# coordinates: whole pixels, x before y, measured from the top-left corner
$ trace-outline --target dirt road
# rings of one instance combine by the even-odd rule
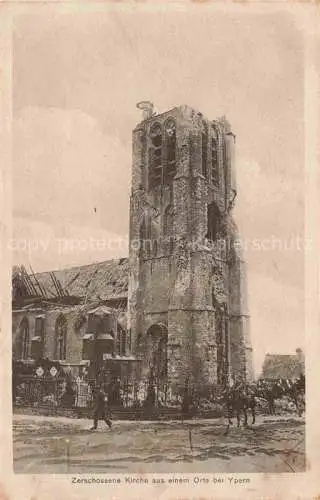
[[[303,418],[293,417],[261,417],[253,427],[245,428],[231,427],[227,433],[224,419],[204,420],[196,420],[183,423],[178,421],[164,422],[135,422],[115,421],[112,430],[108,429],[104,422],[99,422],[98,431],[89,431],[92,421],[55,417],[41,417],[21,415],[13,415],[13,430],[14,470],[17,473],[68,473],[72,474],[83,473],[134,473],[151,472],[155,473],[178,472],[222,472],[300,472],[305,470],[305,426]]]

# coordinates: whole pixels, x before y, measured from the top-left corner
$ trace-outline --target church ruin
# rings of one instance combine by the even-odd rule
[[[13,273],[13,359],[35,373],[38,368],[51,363],[70,369],[77,375],[88,369],[89,377],[96,378],[102,374],[107,379],[128,377],[132,379],[180,390],[187,381],[197,387],[224,385],[235,375],[251,381],[253,374],[248,312],[246,298],[246,278],[245,265],[237,244],[238,235],[232,212],[236,197],[234,156],[235,138],[226,119],[208,120],[200,113],[186,106],[181,106],[161,114],[154,114],[152,104],[144,101],[139,106],[143,111],[143,118],[133,132],[132,190],[130,202],[129,257],[52,272],[27,274],[24,267]]]
[[[133,132],[132,190],[130,204],[130,231],[128,309],[128,326],[131,336],[133,353],[143,358],[142,377],[168,380],[173,385],[182,383],[187,379],[196,384],[225,384],[233,373],[248,380],[252,378],[252,352],[249,330],[249,319],[246,300],[246,283],[245,264],[237,247],[237,229],[231,214],[237,193],[234,172],[234,159],[235,137],[225,119],[208,120],[200,113],[184,105],[154,116],[151,103],[145,102],[139,105],[144,111],[143,118]]]

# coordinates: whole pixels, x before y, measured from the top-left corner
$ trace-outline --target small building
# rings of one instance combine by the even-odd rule
[[[305,374],[305,365],[304,354],[302,350],[298,348],[296,351],[296,354],[266,354],[262,369],[261,378],[266,379],[287,379],[291,380],[296,379]]]

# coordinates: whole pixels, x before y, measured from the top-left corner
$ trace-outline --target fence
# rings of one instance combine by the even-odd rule
[[[15,377],[13,385],[13,401],[15,408],[23,407],[44,408],[51,410],[63,409],[76,410],[80,413],[84,410],[91,410],[93,401],[93,391],[95,383],[93,380],[84,380],[79,377],[72,379],[68,378],[40,377],[29,375],[20,375]],[[145,408],[181,410],[185,394],[185,387],[179,387],[173,392],[171,387],[164,383],[152,384],[148,381],[138,382],[134,380],[127,379],[119,380],[103,384],[109,406],[114,409],[137,410]],[[189,402],[195,407],[199,407],[200,399],[204,410],[206,405],[210,407],[215,398],[212,387],[208,387],[204,398],[206,388],[202,388],[202,393],[192,394],[189,390]]]
[[[59,406],[69,408],[73,407],[80,402],[84,400],[84,393],[79,385],[69,384],[64,378],[42,377],[43,378],[32,376],[16,376],[13,386],[13,402],[15,406],[34,406],[32,407],[43,406],[55,408]],[[87,406],[89,401],[88,394],[85,400],[85,406]]]
[[[92,406],[93,396],[94,381],[87,381],[79,379],[69,381],[64,378],[25,376],[16,376],[15,383],[13,389],[13,401],[16,406],[42,406],[72,408],[89,408]],[[151,402],[156,406],[166,405],[168,392],[166,388],[153,387],[153,395],[151,395],[151,389],[147,382],[139,383],[127,380],[120,383],[105,385],[104,389],[106,393],[108,402],[111,406],[128,408],[131,407],[139,407],[143,406],[145,402]],[[178,399],[175,403],[179,404]]]
[[[169,419],[180,418],[183,414],[186,418],[197,415],[203,417],[217,417],[225,415],[225,407],[221,400],[220,388],[216,386],[205,386],[194,388],[176,387],[174,391],[165,383],[140,382],[128,379],[107,381],[103,384],[108,404],[115,418],[126,419],[156,419],[160,418]],[[16,375],[13,379],[13,403],[15,411],[23,411],[27,409],[33,413],[49,415],[67,415],[81,417],[89,417],[92,412],[94,381],[78,377],[56,377],[28,375]],[[285,395],[277,401],[276,407],[278,412],[296,412],[296,404]],[[268,403],[266,399],[257,398],[257,413],[268,413]],[[302,412],[304,405],[299,398],[299,406]]]

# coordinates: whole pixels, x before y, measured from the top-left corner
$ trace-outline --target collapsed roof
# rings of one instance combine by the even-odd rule
[[[128,287],[128,258],[122,258],[95,263],[88,265],[80,266],[54,271],[28,274],[23,266],[15,266],[12,275],[13,300],[33,299],[40,298],[50,300],[58,299],[60,301],[64,299],[73,297],[86,302],[98,301],[100,302],[113,299],[127,299]]]

